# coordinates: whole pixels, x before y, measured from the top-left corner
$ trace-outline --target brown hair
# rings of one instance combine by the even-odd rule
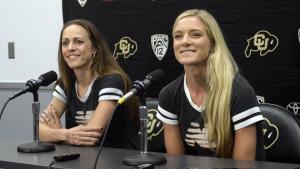
[[[96,53],[95,57],[93,57],[91,68],[92,75],[96,75],[100,77],[110,74],[119,74],[122,78],[124,83],[125,93],[129,91],[132,83],[129,77],[123,70],[113,56],[110,50],[104,37],[100,33],[94,24],[87,20],[83,19],[77,19],[75,20],[71,20],[65,23],[61,31],[59,44],[58,55],[58,61],[59,71],[60,75],[57,83],[62,83],[67,93],[69,93],[72,84],[76,78],[74,73],[70,67],[68,66],[63,57],[62,52],[62,38],[63,32],[68,26],[73,25],[78,25],[82,27],[86,30],[89,35],[89,39],[90,39],[94,49],[95,49]],[[138,98],[129,99],[125,104],[126,109],[130,116],[131,120],[137,120],[138,102]]]

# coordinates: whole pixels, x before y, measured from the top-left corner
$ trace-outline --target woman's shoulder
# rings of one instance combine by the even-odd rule
[[[179,87],[182,86],[184,79],[184,74],[179,75],[176,79],[175,79],[169,83],[165,86],[164,86],[162,90],[172,90],[170,91],[175,90]]]
[[[101,83],[99,84],[108,83],[119,83],[123,84],[123,81],[121,75],[120,75],[116,73],[110,73],[112,74],[107,74],[102,76],[98,76],[96,80],[94,81],[98,84]]]
[[[122,80],[122,78],[120,74],[114,73],[109,73],[111,74],[107,74],[100,76],[98,76],[96,80],[100,81],[103,80],[113,80],[117,79],[118,80]]]
[[[235,90],[239,90],[237,89],[243,90],[248,89],[253,90],[253,88],[249,82],[244,76],[239,73],[237,73],[234,78],[233,85],[233,89]]]
[[[124,87],[124,83],[122,79],[121,75],[120,75],[116,73],[111,73],[113,74],[108,74],[101,76],[97,77],[97,79],[95,81],[94,85],[99,87],[100,89],[109,88],[113,88],[122,89],[123,91]]]

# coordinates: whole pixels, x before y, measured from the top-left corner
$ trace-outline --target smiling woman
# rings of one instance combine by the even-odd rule
[[[193,9],[185,11],[179,15],[175,21],[173,28],[173,45],[175,57],[184,67],[184,73],[172,82],[162,89],[159,95],[159,103],[157,116],[164,124],[164,134],[166,151],[170,154],[181,154],[202,155],[224,157],[245,160],[264,160],[263,135],[260,122],[263,120],[258,104],[254,90],[243,76],[238,73],[238,68],[224,40],[221,30],[213,16],[208,12],[204,10]]]
[[[211,46],[210,40],[207,33],[206,32],[207,29],[205,25],[198,18],[194,17],[186,17],[177,22],[175,28],[174,26],[173,35],[174,41],[173,45],[175,56],[179,63],[180,63],[184,65],[189,65],[198,64],[202,62],[205,64],[207,60],[209,52],[210,51],[212,47]],[[194,29],[196,25],[197,29]]]
[[[129,100],[124,107],[117,109],[117,112],[113,112],[117,102],[122,95],[128,91],[131,85],[131,81],[115,60],[110,51],[104,39],[94,25],[90,22],[86,20],[81,19],[79,20],[72,20],[66,23],[61,31],[58,61],[60,75],[53,93],[53,98],[46,109],[42,112],[40,123],[40,140],[48,142],[54,142],[63,141],[75,145],[91,146],[99,143],[110,119],[114,113],[111,125],[104,146],[123,148],[137,148],[137,130],[136,126],[137,100],[133,99]],[[62,127],[59,121],[63,113],[66,113],[66,129]]]
[[[93,48],[91,40],[90,41],[88,33],[85,29],[78,25],[72,25],[68,27],[67,27],[64,32],[62,38],[62,54],[69,67],[75,71],[82,69],[87,69],[91,66],[93,56],[95,59],[95,56],[97,52],[95,48]]]

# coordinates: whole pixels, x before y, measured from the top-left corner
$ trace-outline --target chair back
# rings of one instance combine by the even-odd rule
[[[274,104],[266,103],[260,103],[260,107],[262,114],[264,117],[263,127],[264,137],[264,145],[266,156],[266,161],[280,162],[295,163],[300,163],[300,123],[295,115],[284,108],[280,106]]]
[[[157,107],[158,109],[158,99],[156,98],[147,98],[146,101],[146,105],[148,109],[148,121],[147,125],[148,143],[148,151],[161,152],[165,152],[164,139],[163,128],[163,124],[160,120],[156,118],[156,113],[158,112]]]

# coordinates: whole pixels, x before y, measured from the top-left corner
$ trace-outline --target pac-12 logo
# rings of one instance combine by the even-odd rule
[[[160,60],[162,60],[166,53],[168,48],[169,38],[168,40],[168,35],[162,34],[156,34],[151,36],[151,45],[154,53],[156,57]]]
[[[84,7],[87,1],[88,0],[78,0],[78,4],[79,3],[81,7]]]

